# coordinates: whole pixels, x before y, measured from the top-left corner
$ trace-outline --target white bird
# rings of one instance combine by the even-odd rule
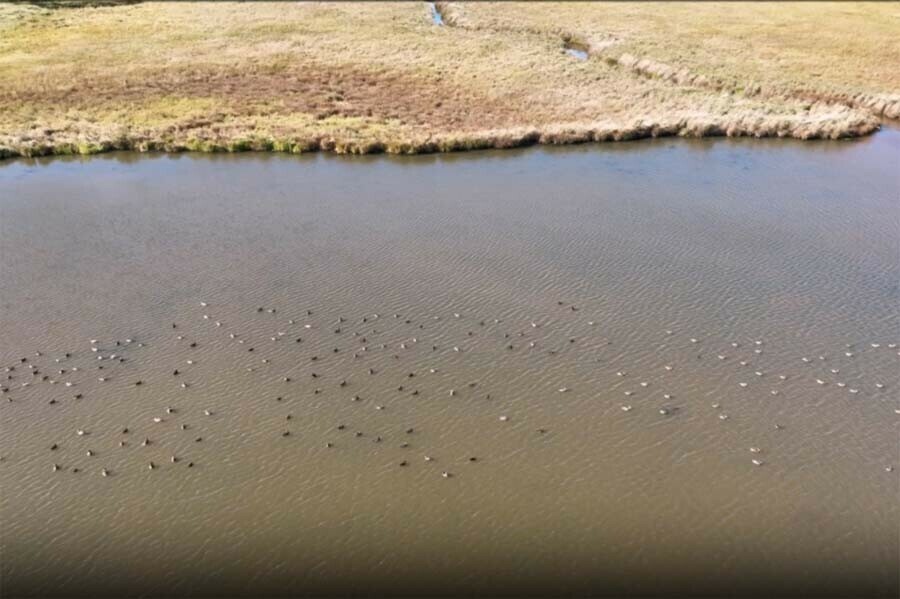
[[[755,466],[759,466],[763,465],[763,462],[760,460],[756,459],[752,459],[751,461]]]
[[[631,405],[622,405],[621,408],[621,410],[627,412],[633,409]]]

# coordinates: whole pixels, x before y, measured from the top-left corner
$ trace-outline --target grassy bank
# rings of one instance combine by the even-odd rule
[[[91,3],[87,6],[59,1],[48,5],[0,4],[0,156],[93,153],[115,149],[217,151],[253,150],[418,153],[550,143],[570,143],[671,135],[729,135],[834,138],[864,135],[876,129],[882,116],[900,116],[900,48],[900,8],[890,4],[748,4],[438,3],[448,25],[434,26],[426,3]],[[581,62],[564,53],[567,45],[589,50],[589,59]]]

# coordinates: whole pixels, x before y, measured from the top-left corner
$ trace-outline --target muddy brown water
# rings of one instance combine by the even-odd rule
[[[890,130],[853,142],[695,141],[672,140],[407,158],[257,155],[104,156],[0,164],[0,359],[7,368],[0,410],[1,581],[5,595],[395,593],[461,594],[486,593],[893,595],[898,591],[898,350],[898,164],[900,133]]]

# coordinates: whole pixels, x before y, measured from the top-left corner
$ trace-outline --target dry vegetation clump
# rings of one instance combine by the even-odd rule
[[[898,75],[883,64],[896,56],[897,9],[889,6],[790,5],[783,19],[755,4],[699,5],[694,15],[680,4],[504,3],[437,3],[448,26],[434,26],[425,3],[117,3],[87,1],[85,5],[0,4],[0,157],[99,152],[113,149],[223,151],[253,150],[417,153],[514,146],[537,143],[574,143],[672,135],[780,136],[806,139],[861,136],[878,128],[880,115],[893,116],[897,103]],[[841,34],[833,45],[803,18],[813,19],[818,28],[839,28],[827,18],[842,9],[851,11],[861,30],[872,30],[871,42]],[[742,18],[769,21],[775,31],[794,30],[796,36],[771,34],[763,41],[751,39]],[[589,50],[590,60],[578,61],[563,52],[566,46]]]

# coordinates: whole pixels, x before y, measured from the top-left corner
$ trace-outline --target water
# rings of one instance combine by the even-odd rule
[[[565,50],[566,54],[578,60],[584,61],[588,59],[588,53],[586,50],[580,49],[573,47],[566,47]]]
[[[696,141],[672,140],[406,158],[256,155],[105,156],[6,163],[0,167],[1,364],[14,367],[0,408],[3,593],[165,594],[211,593],[249,595],[305,592],[516,593],[896,594],[898,585],[897,489],[898,445],[898,286],[898,131],[852,142]]]
[[[440,26],[443,26],[444,24],[443,16],[438,8],[434,2],[428,4],[433,24]]]

